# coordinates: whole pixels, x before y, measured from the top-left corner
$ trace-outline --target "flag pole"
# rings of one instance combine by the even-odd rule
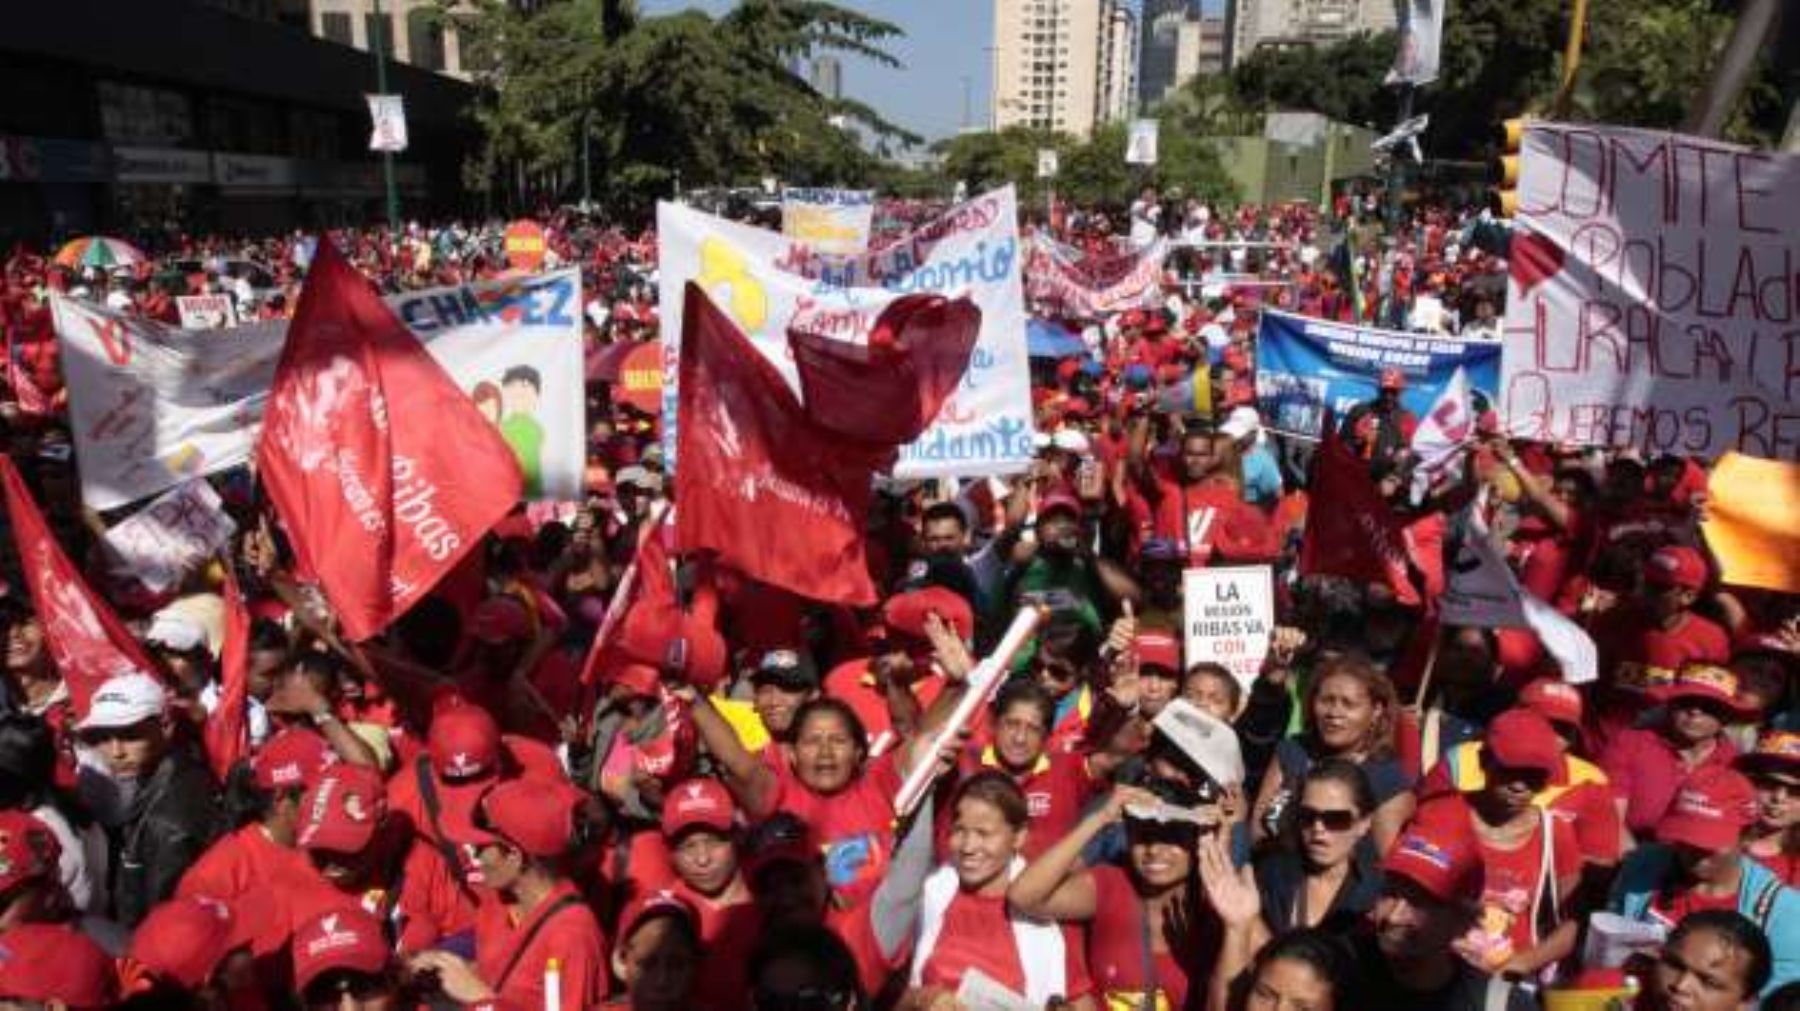
[[[388,30],[381,0],[373,0],[373,36],[369,41],[375,63],[377,93],[387,95],[387,79],[385,51]],[[382,151],[382,160],[386,213],[390,229],[399,229],[400,213],[392,151]]]

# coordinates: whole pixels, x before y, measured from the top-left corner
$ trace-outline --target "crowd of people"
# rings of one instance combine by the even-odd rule
[[[161,238],[144,264],[115,271],[58,267],[42,252],[14,249],[0,291],[6,443],[63,544],[141,640],[154,667],[113,676],[78,707],[13,557],[0,596],[0,1007],[660,1009],[827,1011],[1023,1008],[1260,1010],[1800,1009],[1800,599],[1723,582],[1703,535],[1707,461],[1510,440],[1484,416],[1459,477],[1413,495],[1415,417],[1400,406],[1398,372],[1331,433],[1404,526],[1408,588],[1300,571],[1309,515],[1346,506],[1315,498],[1308,447],[1266,428],[1255,397],[1256,321],[1262,308],[1497,339],[1506,256],[1485,216],[1444,206],[1414,207],[1396,232],[1372,224],[1378,198],[1346,197],[1326,216],[1305,205],[1222,209],[1145,193],[1129,208],[1026,224],[1096,256],[1165,235],[1188,244],[1144,305],[1093,319],[1061,319],[1089,352],[1033,364],[1038,453],[1028,472],[971,481],[882,481],[867,523],[871,574],[886,593],[872,609],[804,599],[688,557],[671,564],[691,624],[669,630],[660,661],[631,660],[584,679],[588,651],[622,580],[682,487],[665,469],[656,421],[590,383],[587,498],[562,510],[518,509],[444,583],[378,637],[348,643],[249,474],[212,475],[238,531],[229,551],[158,593],[116,571],[76,490],[49,298],[60,292],[174,324],[176,294],[227,293],[244,320],[290,315],[317,241],[334,241],[374,284],[391,292],[502,274],[501,224],[345,231],[326,240]],[[1438,616],[1451,521],[1474,509],[1527,589],[1585,630],[1598,651],[1598,681],[1577,685],[1531,629],[1456,627]],[[618,343],[657,339],[656,238],[546,213],[550,262],[582,269],[590,361]],[[1255,678],[1184,655],[1183,570],[1220,565],[1272,566],[1277,623]],[[973,721],[953,726],[972,674],[1018,611],[1048,615]],[[243,687],[226,684],[227,568],[251,615]],[[1162,393],[1199,369],[1217,392],[1211,414]],[[895,817],[902,782],[926,766],[938,775],[919,810]],[[219,726],[243,726],[247,748],[221,747]]]

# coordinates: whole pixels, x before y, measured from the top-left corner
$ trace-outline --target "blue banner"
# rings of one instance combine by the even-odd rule
[[[1398,369],[1405,377],[1402,406],[1422,418],[1429,410],[1459,366],[1465,369],[1479,412],[1496,401],[1502,343],[1377,329],[1263,310],[1256,350],[1256,384],[1259,409],[1267,428],[1309,438],[1320,438],[1325,411],[1341,419],[1356,404],[1376,398],[1383,370]]]

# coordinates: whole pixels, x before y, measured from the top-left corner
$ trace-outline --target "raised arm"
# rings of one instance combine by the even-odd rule
[[[1023,915],[1060,922],[1091,920],[1096,913],[1097,895],[1091,873],[1078,867],[1083,850],[1101,831],[1120,820],[1126,805],[1133,803],[1153,805],[1158,801],[1154,795],[1135,787],[1117,786],[1102,805],[1089,814],[1070,832],[1024,868],[1008,889],[1007,898],[1011,907]]]
[[[706,695],[685,686],[676,693],[688,700],[696,731],[707,750],[720,764],[724,772],[724,782],[737,801],[753,819],[762,819],[773,812],[779,785],[775,772],[765,762],[745,748],[730,725]],[[780,746],[772,742],[769,747]]]

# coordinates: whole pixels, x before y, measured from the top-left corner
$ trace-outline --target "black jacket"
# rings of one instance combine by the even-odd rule
[[[124,821],[109,833],[114,854],[109,891],[114,919],[124,926],[135,927],[154,906],[173,895],[182,876],[216,838],[222,826],[216,786],[208,770],[182,752],[172,752],[163,759],[133,801]]]

